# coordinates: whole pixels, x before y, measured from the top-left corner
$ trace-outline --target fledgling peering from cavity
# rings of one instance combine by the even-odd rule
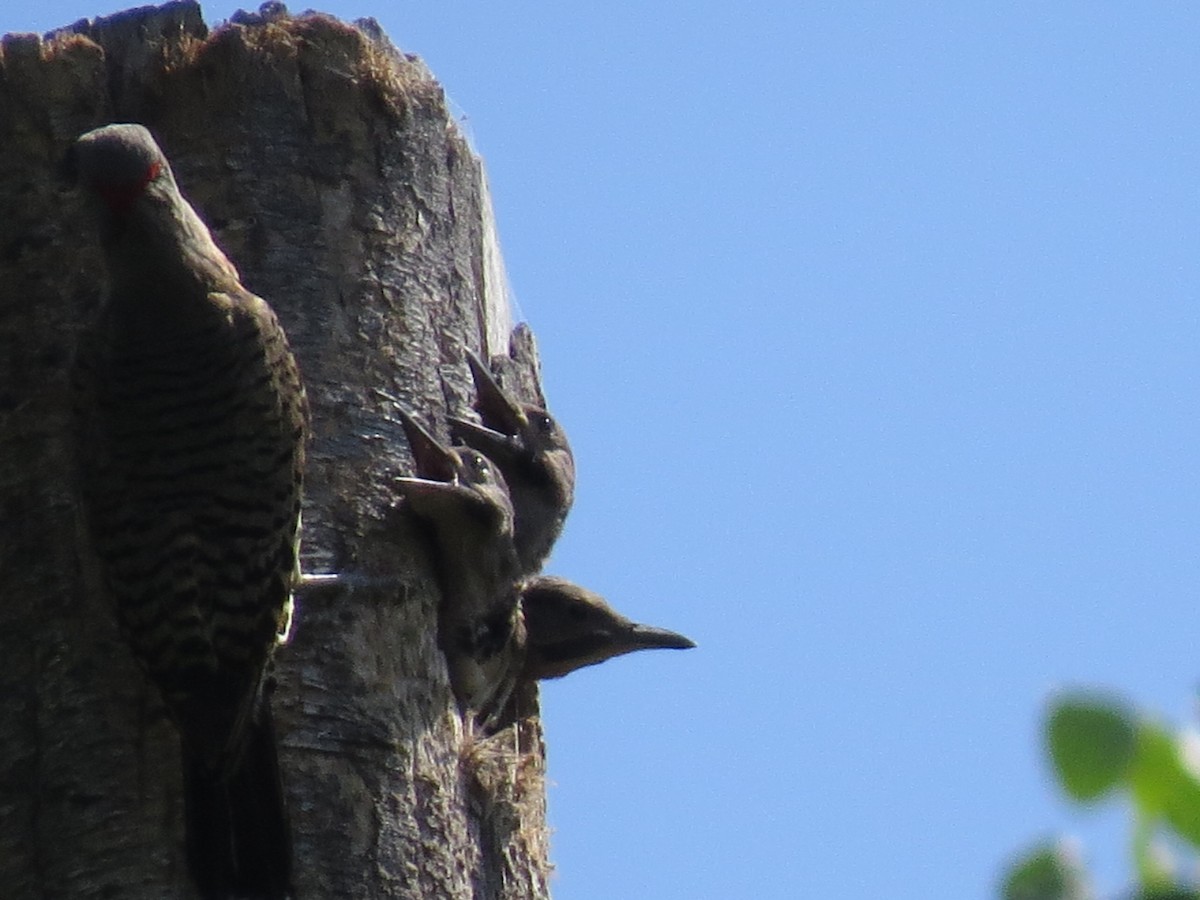
[[[691,640],[675,632],[634,622],[617,612],[599,595],[567,580],[552,576],[539,576],[530,580],[522,589],[521,600],[526,636],[522,678],[536,680],[562,677],[580,668],[601,663],[620,655],[647,649],[689,649],[696,646]]]
[[[523,575],[534,575],[540,570],[561,531],[573,501],[575,478],[574,459],[564,431],[547,411],[533,404],[519,402],[501,388],[483,361],[468,350],[467,357],[477,394],[475,406],[482,424],[455,417],[449,419],[453,436],[489,457],[502,470],[515,511],[514,540]]]
[[[395,479],[411,511],[431,526],[438,579],[442,594],[439,618],[439,641],[447,661],[451,683],[459,704],[482,722],[504,704],[519,675],[524,635],[518,610],[519,565],[513,542],[513,511],[504,477],[485,455],[468,447],[447,448],[427,432],[412,416],[401,410],[400,416],[414,456],[415,476]]]

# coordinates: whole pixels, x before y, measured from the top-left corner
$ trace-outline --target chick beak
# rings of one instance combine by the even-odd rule
[[[486,364],[471,351],[467,351],[467,357],[473,380],[476,388],[477,400],[476,406],[485,425],[497,432],[510,436],[519,436],[528,425],[527,416],[519,404],[514,401],[497,383]]]
[[[652,626],[634,623],[630,627],[626,633],[624,642],[628,644],[631,650],[650,649],[691,649],[697,646],[692,640],[680,634],[670,630]]]
[[[396,478],[396,485],[408,496],[426,496],[443,494],[448,488],[456,488],[458,483],[459,461],[452,451],[445,447],[409,414],[401,409],[399,415],[413,455],[415,472],[414,476]]]

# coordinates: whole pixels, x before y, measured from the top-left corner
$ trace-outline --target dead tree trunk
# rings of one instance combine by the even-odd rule
[[[51,36],[9,35],[0,46],[0,459],[0,778],[0,889],[8,898],[191,896],[184,870],[177,738],[116,631],[112,614],[95,590],[94,566],[81,546],[68,452],[67,371],[78,327],[94,312],[105,278],[92,230],[56,167],[76,135],[110,121],[137,121],[150,127],[171,160],[180,184],[253,291],[268,299],[284,323],[307,385],[314,423],[304,516],[303,561],[307,572],[341,572],[355,579],[351,588],[301,594],[292,642],[277,655],[276,717],[296,847],[298,897],[534,897],[548,894],[542,744],[534,687],[522,687],[523,718],[491,739],[475,740],[457,712],[435,636],[437,596],[424,537],[396,507],[390,479],[412,467],[394,409],[374,391],[381,389],[436,420],[469,407],[472,388],[462,348],[511,357],[507,384],[535,400],[539,392],[535,353],[528,331],[510,333],[482,169],[448,116],[440,88],[419,60],[397,53],[371,22],[352,26],[321,16],[249,15],[210,34],[192,0],[76,24]]]

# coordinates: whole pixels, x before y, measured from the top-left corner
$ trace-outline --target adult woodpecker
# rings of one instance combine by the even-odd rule
[[[87,522],[120,625],[138,660],[160,691],[180,736],[184,771],[186,846],[190,871],[204,897],[286,897],[291,884],[291,843],[264,679],[273,651],[289,632],[296,577],[302,476],[308,416],[304,389],[284,332],[268,304],[242,287],[237,271],[214,243],[206,226],[179,192],[167,160],[146,127],[120,123],[90,131],[76,140],[69,162],[96,211],[110,281],[98,321],[81,337],[75,364],[78,460]]]
[[[453,436],[492,459],[501,470],[507,483],[515,514],[514,539],[523,575],[534,575],[540,570],[561,530],[573,500],[575,477],[573,456],[564,431],[545,409],[513,398],[500,387],[485,364],[468,350],[467,357],[477,394],[476,407],[483,424],[455,417],[449,419]]]
[[[413,455],[416,475],[395,480],[410,509],[431,526],[437,577],[443,595],[439,617],[439,641],[447,662],[452,687],[461,707],[483,723],[503,707],[519,675],[524,634],[518,609],[519,565],[513,543],[513,511],[504,477],[485,455],[469,447],[445,447],[408,414],[399,412]]]
[[[600,663],[617,656],[645,649],[688,649],[696,646],[691,640],[673,631],[635,623],[617,612],[597,594],[564,579],[551,576],[539,576],[530,580],[522,589],[521,600],[526,636],[522,677],[528,681],[562,677],[580,668]]]

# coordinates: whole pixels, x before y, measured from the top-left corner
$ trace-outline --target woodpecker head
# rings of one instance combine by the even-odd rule
[[[501,389],[484,363],[468,351],[468,360],[477,393],[476,407],[482,419],[482,425],[459,418],[449,418],[452,435],[492,459],[503,471],[515,511],[514,543],[524,572],[529,575],[539,570],[558,536],[573,501],[575,470],[572,454],[564,432],[545,410],[532,404],[519,403]]]
[[[522,593],[521,600],[527,637],[524,676],[530,680],[562,677],[580,668],[600,663],[617,656],[640,650],[661,648],[686,649],[697,646],[689,639],[672,631],[636,623],[619,614],[598,595],[564,579],[550,576],[538,576],[527,583]]]
[[[103,245],[108,256],[111,277],[125,288],[113,292],[124,303],[134,297],[160,293],[160,285],[177,288],[189,283],[199,287],[192,293],[203,301],[213,287],[229,290],[239,281],[237,270],[213,241],[208,228],[179,191],[167,159],[146,127],[135,124],[115,124],[92,130],[77,139],[65,161],[65,168],[93,199]],[[130,284],[141,286],[131,291]]]
[[[417,513],[434,519],[447,520],[466,514],[478,516],[482,522],[496,521],[496,527],[511,536],[513,512],[504,478],[487,457],[470,447],[448,448],[441,444],[410,415],[401,410],[399,414],[414,457],[415,476],[396,478],[396,484]]]
[[[565,433],[547,411],[533,404],[521,403],[510,397],[497,383],[486,365],[473,353],[467,350],[467,357],[477,394],[476,407],[482,420],[482,425],[458,418],[450,418],[452,432],[462,441],[488,455],[508,471],[516,467],[530,480],[552,487],[564,509],[569,507],[572,500],[575,474],[573,458]]]
[[[92,130],[79,137],[68,154],[67,167],[79,184],[94,195],[113,220],[120,221],[128,218],[145,198],[172,201],[178,192],[168,161],[148,129],[139,124],[114,124]]]

